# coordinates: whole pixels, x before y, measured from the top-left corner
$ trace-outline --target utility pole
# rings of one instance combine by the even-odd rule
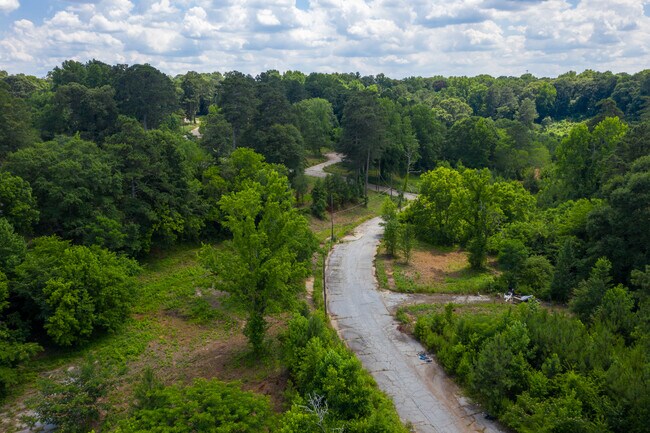
[[[330,193],[330,209],[331,229],[331,242],[333,243],[335,239],[334,236],[334,224],[333,213],[334,215],[333,208],[333,196],[331,192]]]
[[[326,278],[326,262],[328,255],[327,251],[323,250],[322,267],[322,272],[323,278],[322,276],[323,292],[323,306],[325,314],[326,316],[327,314],[327,299]]]

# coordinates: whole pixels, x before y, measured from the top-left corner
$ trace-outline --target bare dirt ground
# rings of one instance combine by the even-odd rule
[[[466,252],[460,250],[456,250],[447,252],[434,249],[428,249],[418,248],[413,251],[409,263],[405,264],[402,259],[394,259],[384,254],[379,256],[378,259],[384,260],[387,274],[391,288],[395,288],[393,276],[395,268],[398,267],[403,275],[413,280],[416,284],[425,285],[432,285],[442,283],[448,278],[457,276],[459,272],[468,267],[469,265]]]

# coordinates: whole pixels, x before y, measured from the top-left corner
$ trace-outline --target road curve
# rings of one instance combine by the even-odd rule
[[[329,174],[323,170],[324,168],[342,161],[343,155],[335,152],[331,152],[324,155],[327,159],[327,161],[317,165],[309,167],[305,169],[305,174],[309,176],[320,178],[324,178]]]
[[[344,155],[336,152],[332,152],[324,155],[328,160],[320,164],[309,167],[305,169],[305,174],[309,176],[320,178],[325,178],[329,173],[325,172],[323,168],[341,162],[343,159]],[[400,193],[396,189],[372,184],[368,184],[368,189],[370,190],[388,194],[392,196],[396,196]],[[417,198],[417,194],[411,193],[405,193],[404,196],[407,200],[413,200]]]
[[[410,421],[418,433],[464,433],[474,432],[497,433],[502,432],[494,423],[485,419],[481,410],[461,396],[458,389],[435,361],[429,364],[420,361],[417,354],[424,349],[416,340],[398,330],[398,325],[389,312],[384,295],[377,290],[373,262],[383,229],[380,225],[380,218],[375,218],[357,227],[354,235],[348,237],[334,247],[328,259],[326,274],[328,309],[333,324],[341,337],[356,354],[384,392],[392,398],[402,421]]]

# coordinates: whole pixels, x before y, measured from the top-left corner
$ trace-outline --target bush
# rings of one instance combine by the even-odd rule
[[[304,402],[317,395],[327,407],[327,419],[320,425],[342,428],[351,432],[384,432],[407,433],[387,398],[376,388],[371,377],[362,367],[358,359],[340,343],[332,330],[326,327],[324,318],[320,315],[312,315],[308,317],[296,316],[289,322],[288,329],[282,337],[285,361],[289,367],[292,380],[299,394],[296,402],[306,408]],[[317,430],[316,419],[308,415],[310,410],[303,410],[301,415],[295,406],[286,416],[283,422],[282,432],[303,432],[306,425]]]
[[[20,337],[8,327],[6,323],[4,310],[9,306],[8,297],[9,292],[6,277],[0,270],[0,399],[6,396],[10,389],[20,381],[20,377],[16,368],[20,364],[41,350],[40,345],[33,343],[24,343]]]
[[[35,240],[23,263],[16,268],[16,292],[19,303],[16,307],[28,318],[35,318],[33,325],[41,325],[52,341],[61,346],[68,346],[87,342],[95,330],[115,330],[121,325],[129,310],[134,284],[132,277],[138,269],[136,262],[99,247],[71,246],[69,242],[55,237],[43,237]]]
[[[255,433],[273,431],[274,421],[268,397],[241,390],[237,384],[228,384],[215,380],[196,379],[191,386],[174,385],[167,387],[152,387],[146,392],[147,403],[136,410],[131,417],[121,423],[116,431],[120,433],[149,431],[183,433],[197,432],[216,433],[224,432]]]
[[[524,287],[528,289],[536,296],[545,299],[550,299],[550,285],[553,275],[553,266],[546,257],[536,255],[527,258],[523,264],[520,276],[521,284]]]
[[[36,401],[32,403],[36,413],[36,419],[45,424],[53,424],[57,426],[57,431],[64,433],[87,433],[99,419],[103,405],[98,402],[106,393],[108,384],[107,380],[108,371],[100,368],[98,363],[88,362],[79,367],[70,368],[58,377],[41,381],[39,386],[40,390]]]

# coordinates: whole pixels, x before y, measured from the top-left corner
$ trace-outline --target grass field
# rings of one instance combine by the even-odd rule
[[[395,312],[395,317],[400,323],[402,332],[412,333],[416,322],[419,317],[434,313],[443,313],[449,303],[420,303],[422,304],[407,305],[399,307]],[[515,307],[511,304],[497,301],[498,302],[488,302],[461,304],[457,303],[451,303],[454,313],[459,315],[468,314],[474,314],[490,316],[497,316],[506,311]]]

